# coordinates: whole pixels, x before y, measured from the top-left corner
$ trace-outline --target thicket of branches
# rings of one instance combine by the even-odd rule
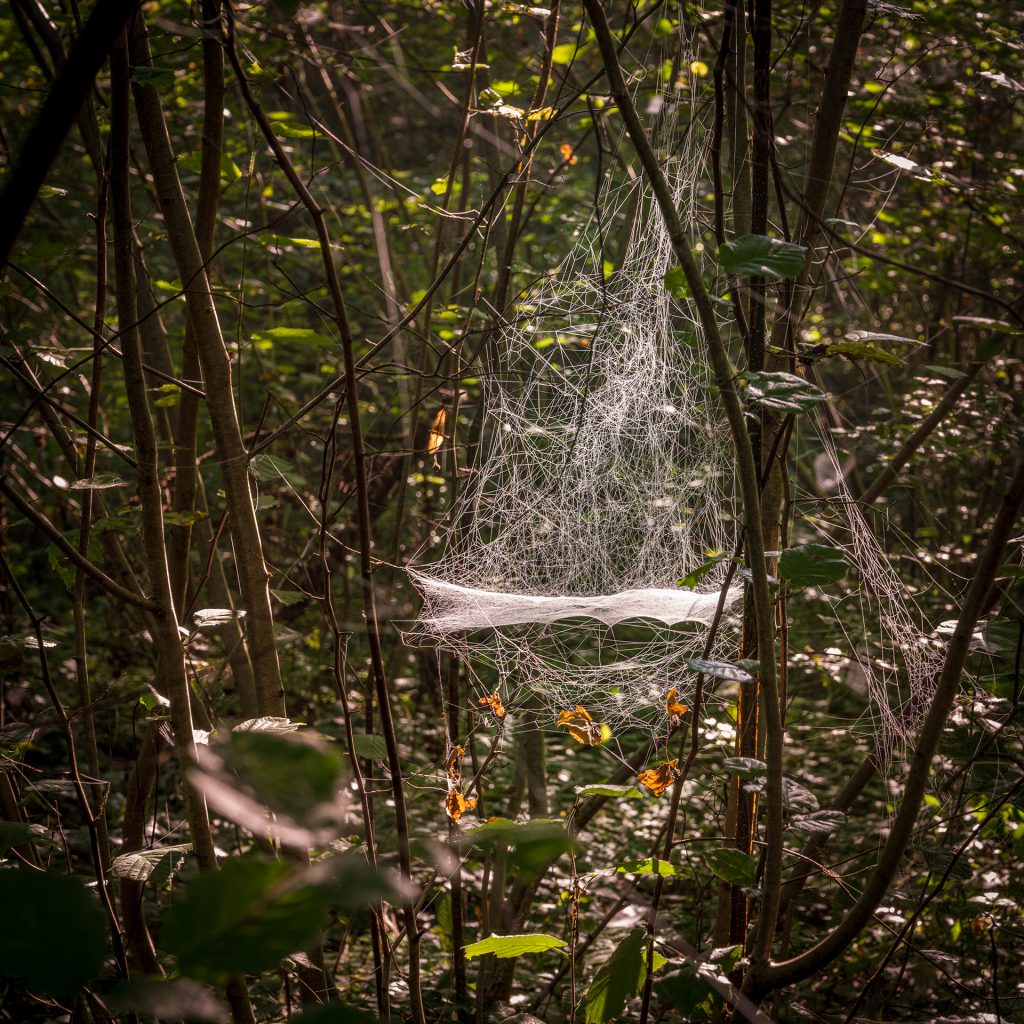
[[[13,0],[0,16],[3,177],[0,188],[0,1020],[434,1020],[1014,1020],[1024,1007],[1021,506],[1024,497],[1020,203],[1024,25],[1015,4],[744,4],[434,2],[272,3]],[[660,738],[556,725],[556,714],[444,652],[404,646],[399,628],[418,608],[404,565],[436,555],[488,429],[480,383],[500,332],[529,319],[529,289],[557,269],[595,213],[610,281],[635,216],[667,223],[676,264],[663,283],[696,311],[735,455],[744,606],[733,666],[704,665],[690,709],[667,700]],[[927,705],[895,761],[879,746],[861,666],[885,658],[830,502],[838,482],[810,420],[812,405],[838,451],[845,482],[922,620],[936,667]],[[674,110],[709,146],[700,224],[681,219],[650,135],[659,97],[697,78],[708,107]],[[643,201],[606,206],[607,186],[632,180]],[[728,256],[739,239],[759,253],[760,271]]]

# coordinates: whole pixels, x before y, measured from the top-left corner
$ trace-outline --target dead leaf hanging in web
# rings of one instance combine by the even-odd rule
[[[673,759],[653,769],[649,769],[637,775],[638,781],[652,792],[656,797],[660,797],[679,775],[679,771],[677,767],[678,759]]]
[[[456,786],[449,790],[445,803],[445,809],[448,816],[453,822],[459,822],[461,818],[466,811],[471,811],[475,808],[477,801],[475,798],[466,798]]]
[[[452,749],[445,763],[445,769],[450,780],[457,782],[461,776],[461,762],[465,754],[465,749],[460,745],[455,745]]]
[[[437,454],[443,446],[445,439],[446,413],[445,409],[441,407],[438,411],[431,425],[428,438],[427,450],[428,454],[434,456],[435,466],[437,463]]]
[[[489,708],[498,720],[505,719],[506,711],[502,702],[497,692],[495,692],[489,696],[479,698],[478,703]]]
[[[678,692],[676,688],[670,688],[666,695],[664,706],[670,721],[673,726],[678,725],[682,716],[688,712],[688,707],[682,704],[677,700]]]
[[[590,714],[582,706],[577,705],[574,711],[564,710],[560,712],[557,721],[557,725],[566,727],[570,735],[578,742],[584,745],[591,746],[597,745],[611,737],[611,731],[606,727],[594,722]]]

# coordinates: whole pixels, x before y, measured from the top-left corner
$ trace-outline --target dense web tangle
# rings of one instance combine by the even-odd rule
[[[525,296],[488,357],[485,376],[485,433],[470,487],[452,518],[467,525],[449,534],[443,556],[411,574],[425,601],[412,635],[430,639],[472,661],[495,667],[508,700],[522,686],[534,691],[549,710],[582,704],[596,718],[617,728],[632,725],[665,727],[664,694],[673,687],[686,696],[695,678],[685,659],[702,655],[726,571],[724,562],[710,570],[694,590],[681,589],[676,581],[735,544],[734,485],[730,442],[713,393],[701,330],[688,301],[672,298],[663,281],[672,253],[665,226],[642,184],[605,191],[601,204],[606,223],[631,203],[638,211],[618,266],[605,276],[598,221],[593,221],[558,273]],[[689,90],[674,89],[654,107],[660,126],[657,137],[678,205],[693,228],[694,244],[702,231],[698,198],[705,169],[705,127],[697,122],[699,78],[687,74],[691,56],[681,64]],[[718,632],[718,653],[735,648],[735,633],[726,627]],[[725,595],[730,606],[740,592],[735,588]]]
[[[722,591],[730,559],[718,559],[690,590],[677,583],[716,556],[732,554],[739,536],[732,446],[714,389],[700,323],[690,301],[670,295],[663,278],[672,261],[668,233],[645,184],[637,181],[603,191],[600,208],[559,270],[525,295],[485,358],[484,433],[468,486],[448,519],[450,527],[409,574],[423,597],[422,614],[406,636],[455,652],[481,676],[492,669],[503,701],[514,706],[530,691],[551,722],[558,710],[581,705],[599,722],[660,732],[666,728],[665,694],[674,687],[683,703],[691,703],[696,675],[688,661],[709,652],[711,659],[732,660],[739,645],[735,608],[742,587]],[[876,753],[887,767],[902,754],[931,696],[937,653],[914,623],[912,602],[845,486],[836,464],[838,524],[827,528],[829,543],[846,546],[864,636],[873,638],[873,652],[852,650],[864,671]],[[697,253],[707,219],[699,203],[708,180],[705,81],[691,74],[686,91],[673,87],[647,107],[657,124],[653,139]],[[632,228],[614,272],[604,273],[603,224],[621,224],[633,207]],[[725,614],[708,650],[710,627],[721,599]],[[818,433],[833,463],[836,455],[826,430]]]

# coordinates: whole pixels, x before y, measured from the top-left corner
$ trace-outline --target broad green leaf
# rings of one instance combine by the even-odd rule
[[[16,868],[0,870],[0,976],[22,980],[35,995],[67,1000],[102,971],[108,943],[108,922],[97,897],[76,877]]]
[[[483,940],[464,946],[465,959],[487,954],[492,954],[501,960],[527,954],[544,952],[551,949],[564,947],[567,943],[558,937],[542,933],[501,936],[494,934]]]
[[[726,273],[738,276],[762,276],[775,279],[796,277],[805,267],[807,251],[805,247],[759,235],[748,234],[726,243],[719,249],[719,261]]]
[[[605,1024],[623,1013],[627,1001],[639,992],[646,975],[646,936],[642,929],[634,929],[623,941],[598,971],[588,990],[585,1000],[585,1024]]]
[[[767,774],[767,766],[765,762],[754,758],[746,757],[729,757],[723,763],[723,768],[726,773],[737,776],[742,779],[753,779]]]
[[[192,849],[191,843],[131,852],[116,857],[110,865],[110,872],[113,876],[140,882],[146,881],[163,858],[175,854],[183,855]]]
[[[578,51],[577,43],[573,42],[557,45],[552,49],[551,58],[553,64],[560,65],[570,64],[573,60]]]
[[[220,1001],[209,987],[185,978],[162,980],[135,977],[130,982],[118,984],[105,1000],[115,1014],[135,1014],[164,1021],[186,1021],[207,1024],[227,1024],[230,1018],[228,1007]]]
[[[355,752],[358,756],[378,760],[386,760],[388,756],[387,744],[384,736],[376,734],[354,733]]]
[[[691,1022],[702,1022],[711,1020],[719,1007],[723,1005],[723,1000],[711,983],[699,975],[690,964],[686,964],[678,971],[666,976],[657,982],[655,987],[661,1001],[670,1005],[680,1014],[681,1019]]]
[[[825,393],[802,377],[784,372],[764,373],[745,372],[741,375],[746,382],[745,397],[750,403],[781,412],[796,413],[808,411],[826,398]]]
[[[0,821],[0,853],[4,853],[12,847],[34,842],[52,843],[45,828],[42,824],[32,824],[25,822]]]
[[[728,847],[720,847],[705,851],[704,858],[708,866],[717,877],[730,884],[741,886],[753,886],[756,873],[756,860],[751,856],[739,850]]]
[[[752,680],[752,675],[743,668],[731,663],[694,658],[688,658],[684,660],[692,671],[705,674],[725,681],[736,682],[748,682]]]
[[[601,784],[591,784],[576,787],[575,791],[577,798],[600,797],[606,797],[632,799],[643,798],[643,793],[636,787],[631,785]]]
[[[464,843],[488,848],[510,848],[508,859],[511,865],[527,874],[535,874],[547,868],[550,864],[572,848],[572,842],[562,821],[555,819],[534,819],[524,822],[517,822],[502,818],[497,818],[464,831],[463,835]]]
[[[709,558],[703,563],[691,572],[677,581],[677,585],[692,590],[696,588],[707,573],[720,563],[733,560],[731,555],[716,555]]]
[[[643,860],[626,863],[618,866],[616,870],[620,873],[625,873],[641,875],[657,875],[663,877],[670,877],[676,875],[676,868],[672,863],[666,860],[657,858],[648,858]]]
[[[313,943],[327,915],[328,895],[325,889],[304,884],[285,862],[233,857],[224,862],[219,871],[198,875],[165,913],[161,934],[161,946],[176,957],[181,973],[202,980],[216,981],[237,973],[255,973],[275,969],[284,957]]]
[[[829,833],[840,830],[846,823],[847,815],[840,811],[832,809],[826,809],[807,814],[794,816],[791,822],[791,826],[798,831],[814,833]]]
[[[270,347],[277,343],[289,343],[324,348],[328,348],[334,345],[334,340],[314,330],[305,328],[280,326],[270,328],[252,333],[252,338],[255,343],[261,343]],[[304,242],[307,240],[288,239],[292,242]]]
[[[870,341],[843,341],[830,344],[826,350],[826,356],[843,355],[852,360],[861,360],[889,366],[902,366],[906,364],[904,360],[886,351]]]
[[[251,788],[258,800],[272,809],[304,824],[315,824],[327,810],[335,804],[341,784],[342,754],[338,749],[307,733],[266,732],[250,730],[232,733],[230,744],[222,755],[226,766],[235,772],[247,787]]]
[[[791,547],[782,552],[778,565],[778,575],[795,587],[802,587],[832,583],[844,577],[849,567],[842,549],[820,544],[806,544]]]
[[[687,285],[683,268],[677,265],[669,268],[666,272],[663,277],[664,286],[669,293],[678,296],[682,296],[687,294]]]

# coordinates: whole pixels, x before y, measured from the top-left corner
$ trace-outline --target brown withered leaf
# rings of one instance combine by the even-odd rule
[[[436,456],[443,445],[445,440],[446,412],[444,408],[440,408],[431,424],[428,438],[427,451],[430,455]]]
[[[459,822],[461,818],[466,811],[472,811],[475,807],[477,802],[476,798],[466,798],[456,786],[449,790],[445,803],[445,809],[448,816],[453,822]]]
[[[688,707],[680,703],[677,699],[678,693],[676,688],[670,688],[666,695],[664,704],[666,713],[672,725],[675,726],[679,724],[682,716],[688,712]]]
[[[649,769],[637,775],[638,781],[652,792],[655,797],[660,797],[673,782],[679,774],[677,759],[673,759],[653,769]]]
[[[497,692],[495,692],[489,696],[479,698],[478,703],[489,708],[498,720],[502,720],[506,716],[506,711],[502,702]]]
[[[594,722],[590,714],[582,706],[577,705],[574,711],[564,710],[559,713],[556,725],[566,727],[570,735],[578,742],[584,745],[591,746],[600,744],[605,737],[601,726]]]
[[[460,745],[455,745],[452,749],[445,763],[445,768],[450,780],[457,782],[461,776],[461,762],[465,754],[464,748]]]

